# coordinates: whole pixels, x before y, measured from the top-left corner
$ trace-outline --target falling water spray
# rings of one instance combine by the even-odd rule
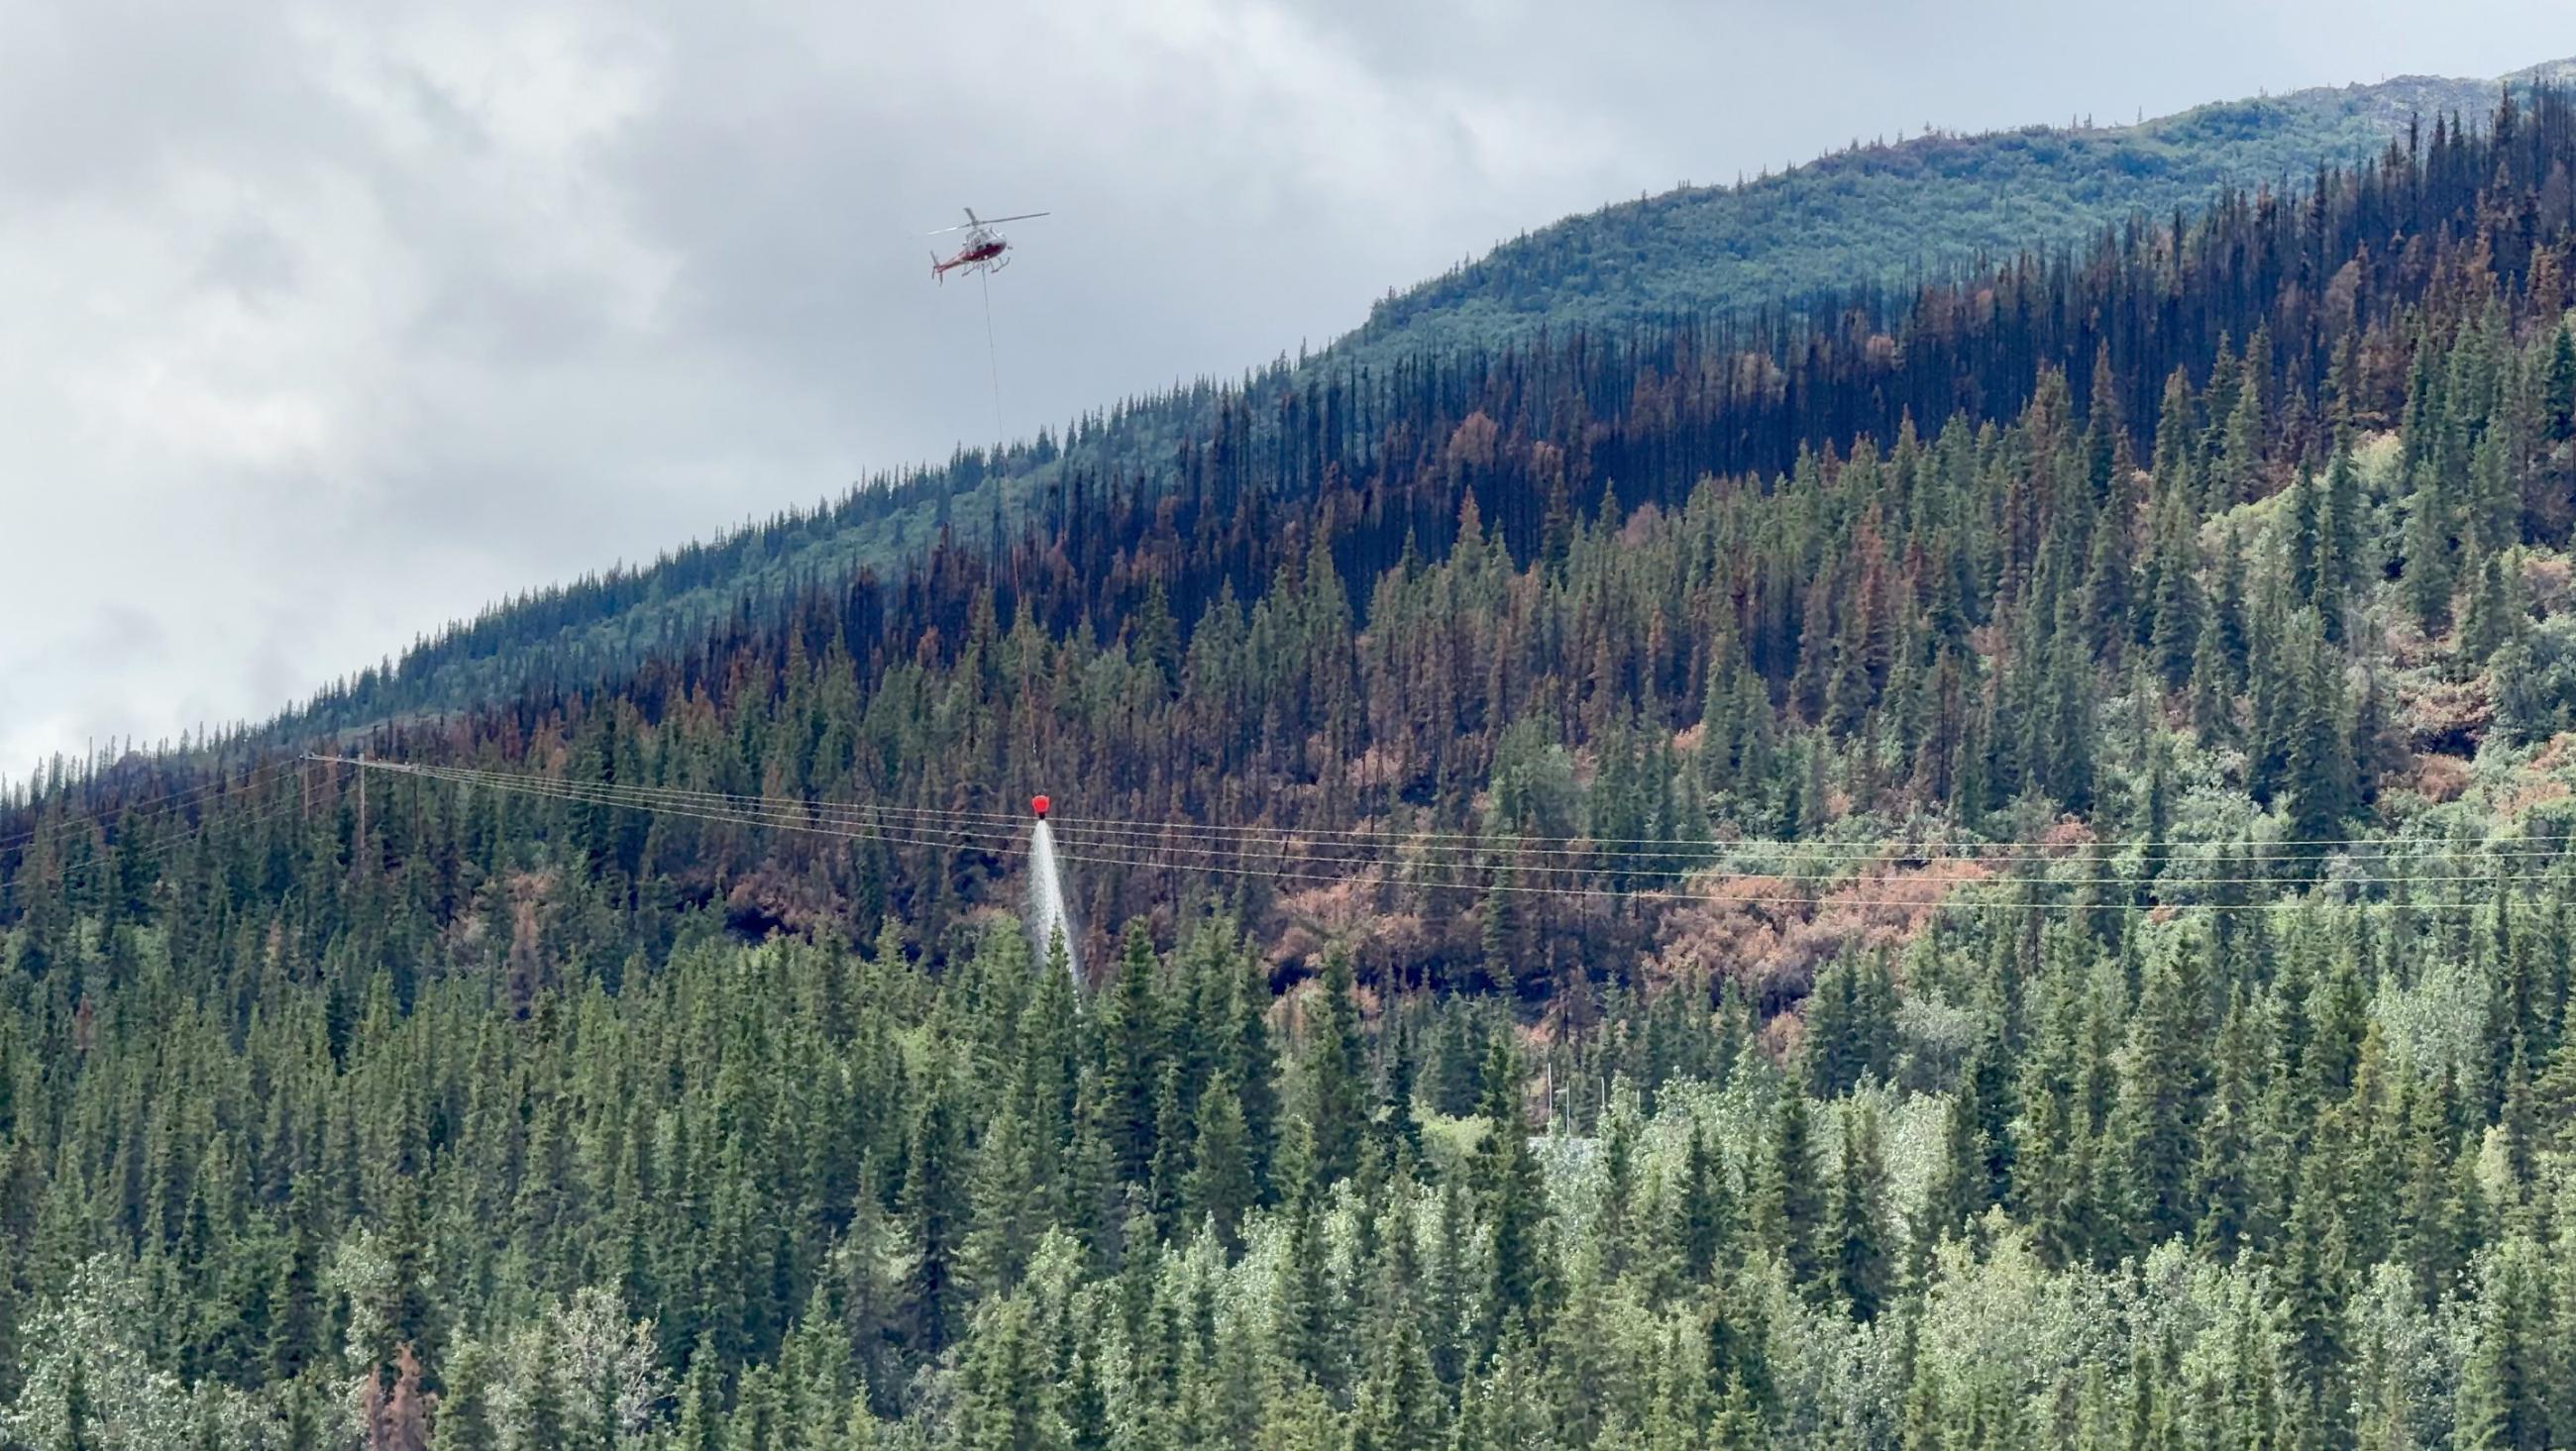
[[[1077,954],[1076,932],[1070,916],[1049,816],[1049,799],[1042,794],[1033,798],[1030,805],[1035,817],[1031,848],[1030,917],[1041,959],[1045,959],[1058,937],[1063,941],[1067,965],[1077,988],[1083,981]]]

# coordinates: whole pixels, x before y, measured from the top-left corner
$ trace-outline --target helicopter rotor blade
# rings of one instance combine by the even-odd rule
[[[965,211],[969,219],[969,223],[934,230],[923,235],[930,236],[946,235],[952,233],[977,231],[1002,223],[1039,218],[1051,215],[1048,211],[993,218],[979,218],[968,207]]]

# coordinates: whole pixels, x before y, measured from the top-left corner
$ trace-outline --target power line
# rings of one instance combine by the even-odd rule
[[[1803,855],[1884,857],[1889,854],[1979,853],[1979,860],[2064,861],[2105,843],[2041,839],[1891,838],[1869,844],[1784,838],[1717,838],[1705,844],[1677,843],[1668,838],[1575,837],[1423,830],[1387,826],[1291,827],[1080,816],[1057,809],[1050,818],[1098,835],[1133,838],[1353,838],[1421,845],[1438,849],[1489,851],[1501,846],[1535,842],[1534,852],[1593,856],[1614,848],[1628,856],[1678,855],[1731,850],[1772,850]],[[2555,838],[2521,837],[2490,843],[2449,836],[2388,836],[2120,844],[2119,850],[2258,852],[2295,847],[2379,848],[2416,846],[2474,850],[2486,854],[2555,858],[2576,847],[2576,834]],[[1016,828],[1028,819],[1023,812],[852,802],[840,803],[615,782],[579,782],[567,784],[643,790],[706,801],[796,808],[828,817],[890,817],[941,822],[971,821]],[[316,755],[314,760],[385,770],[527,780],[523,773]]]
[[[244,831],[300,811],[303,804],[299,796],[291,793],[283,799],[250,808],[238,815],[210,819],[199,824],[201,830],[219,818],[226,831]],[[29,882],[28,874],[23,870],[0,878],[0,895],[15,895]]]
[[[183,809],[215,798],[257,790],[258,768],[236,780],[220,775],[191,786],[174,788],[136,799],[112,803],[120,813],[133,811]],[[0,839],[0,851],[42,839],[68,836],[106,825],[95,806],[84,804],[79,808],[85,815],[43,823]],[[299,763],[298,770],[307,769]]]
[[[703,792],[609,782],[580,782],[405,763],[368,762],[371,767],[502,789],[527,789],[568,799],[650,806],[684,799],[715,807],[725,820],[792,828],[813,816],[842,825],[883,828],[866,816],[834,816],[831,808],[792,799]],[[1240,859],[1259,853],[1298,857],[1303,866],[1373,867],[1380,863],[1376,856],[1316,856],[1312,848],[1296,842],[1253,840],[1217,844],[1090,837],[1088,829],[1069,826],[1064,834],[1073,845],[1203,859],[1230,856]],[[1507,863],[1433,858],[1395,865],[1484,869],[1506,866],[1517,874],[1588,874],[1636,867],[1644,857],[1679,857],[1686,868],[1711,868],[1721,853],[1711,848],[1675,847],[1659,853],[1613,853],[1568,865],[1513,860]],[[2044,878],[2054,886],[2134,886],[2149,881],[2161,886],[2270,884],[2275,878],[2249,872],[2202,876],[2167,873],[2150,879],[2126,877]],[[1025,818],[1011,817],[1005,825],[987,813],[953,813],[917,808],[905,824],[914,829],[1014,836]],[[2359,886],[2493,881],[2495,872],[2325,878],[2325,884]],[[1782,867],[1729,869],[1727,876],[1797,879],[1841,874]],[[1994,865],[1996,858],[1973,856],[1920,856],[1922,864]],[[1851,869],[1898,864],[1905,854],[1882,850],[1869,860],[1842,863]],[[2087,859],[2072,852],[2035,859],[2056,864],[2079,863]]]
[[[818,820],[812,803],[725,793],[734,804],[710,806],[677,789],[556,779],[404,763],[316,757],[324,760],[555,800],[659,813],[723,824],[770,828],[844,839],[866,839],[937,850],[975,849],[1000,854],[1024,849],[1014,830],[965,820],[865,824]],[[2323,905],[2438,911],[2477,908],[2490,903],[2386,900],[2152,903],[2130,901],[2066,902],[1855,897],[1838,891],[1799,895],[1720,893],[1498,882],[1462,888],[1564,897],[1744,905],[1883,907],[1916,911],[1989,908],[2114,911],[2295,911]],[[1201,847],[1198,860],[1157,863],[1079,851],[1059,851],[1065,861],[1131,870],[1194,871],[1335,885],[1436,886],[1391,876],[1401,865],[1360,858],[1338,859],[1345,865],[1372,869],[1361,877],[1301,870],[1319,863],[1278,866],[1237,865],[1214,859]],[[2023,876],[1970,879],[2032,889],[2064,889],[2084,883]],[[2218,885],[2279,885],[2263,878],[2210,878]],[[1780,874],[1737,873],[1736,878],[1757,884],[1778,880]],[[2099,878],[2093,885],[2150,886],[2155,882]],[[2318,886],[2409,885],[2329,881]],[[945,827],[945,836],[917,835]]]
[[[1208,860],[1274,854],[1304,866],[1369,868],[1382,864],[1379,856],[1320,855],[1298,843],[1253,841],[1218,844],[1089,838],[1086,832],[1069,828],[1063,834],[1069,845]],[[814,816],[844,826],[882,829],[886,824],[865,818],[835,817],[809,803],[726,794],[715,806],[721,820],[793,828]],[[606,782],[570,782],[548,778],[530,788],[543,795],[598,804],[630,804],[644,807],[711,794]],[[1588,875],[1637,867],[1628,853],[1567,864],[1454,858],[1396,859],[1391,866],[1487,870],[1507,869],[1518,875]],[[1873,866],[1899,864],[1894,854],[1882,853],[1874,859],[1840,862],[1841,870],[1786,867],[1728,869],[1722,874],[1747,879],[1838,879]],[[934,814],[902,824],[917,830],[947,830],[967,839],[978,833],[1015,838],[1022,817],[1007,826]],[[449,768],[388,766],[443,780],[514,790],[526,779]],[[2151,879],[2159,886],[2201,886],[2270,883],[2274,878],[2250,873],[2202,876],[2167,873]],[[1705,848],[1676,848],[1656,855],[1680,859],[1673,869],[1705,874],[1716,870],[1720,854]],[[2393,880],[2406,886],[2443,882],[2483,883],[2494,880],[2494,872],[2462,874],[2405,874]],[[2052,886],[2136,886],[2148,879],[2121,877],[2044,878]],[[1993,865],[1988,857],[1922,857],[1923,864]],[[2390,878],[2327,878],[2329,885],[2389,885]],[[2042,859],[2054,863],[2081,863],[2080,855],[2062,854]],[[986,843],[963,839],[960,844],[982,846]]]

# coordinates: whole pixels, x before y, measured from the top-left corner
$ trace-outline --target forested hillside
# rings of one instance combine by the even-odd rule
[[[1852,295],[1951,279],[1994,258],[2082,249],[2102,227],[2131,217],[2198,213],[2224,190],[2312,183],[2320,167],[2365,160],[2412,128],[2487,112],[2502,82],[2406,77],[2380,83],[2219,104],[2129,127],[2032,128],[1983,136],[1937,135],[1854,149],[1732,188],[1687,188],[1563,221],[1376,305],[1365,324],[1316,356],[1266,365],[1223,392],[1204,383],[1107,407],[1003,452],[963,451],[945,464],[874,478],[826,509],[774,518],[654,562],[506,602],[328,690],[280,722],[279,738],[491,703],[529,688],[581,684],[687,642],[737,611],[767,619],[804,588],[863,569],[907,568],[944,529],[981,539],[1012,527],[1076,471],[1157,492],[1180,486],[1174,456],[1185,439],[1206,433],[1227,396],[1248,415],[1238,434],[1252,448],[1290,447],[1275,431],[1290,394],[1328,384],[1348,394],[1368,392],[1386,369],[1434,352],[1466,356],[1577,326],[1604,340],[1686,319],[1728,318],[1750,328],[1771,312],[1832,314]],[[2571,62],[2549,62],[2506,79],[2515,85],[2568,77]]]
[[[2576,1030],[2567,1013],[2576,918],[2576,617],[2567,552],[2576,506],[2576,109],[2544,89],[2469,132],[2438,122],[2357,169],[2118,226],[2089,249],[1834,313],[1565,334],[1283,384],[1255,417],[1226,395],[1158,481],[1071,466],[1028,516],[881,574],[815,580],[678,648],[349,741],[392,771],[247,738],[50,782],[0,826],[0,1442],[12,1446],[858,1447],[2547,1446],[2576,1438]],[[1051,791],[1085,929],[1081,988],[1025,938],[1019,798]]]
[[[1929,132],[1891,142],[1882,137],[1800,166],[1721,187],[1686,187],[1566,220],[1508,243],[1444,276],[1386,298],[1341,349],[1365,356],[1384,349],[1482,345],[1572,323],[1601,329],[1842,294],[1856,285],[1908,287],[1926,279],[1944,280],[1966,259],[2083,248],[2107,221],[2201,207],[2224,189],[2311,182],[2319,168],[2364,161],[2411,126],[2490,111],[2500,86],[2569,80],[2576,62],[2555,61],[2492,82],[2420,76],[2212,104],[2132,124],[2074,123],[1976,135]]]

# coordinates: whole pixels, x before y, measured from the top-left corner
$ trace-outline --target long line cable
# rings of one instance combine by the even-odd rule
[[[998,380],[998,352],[995,340],[989,289],[990,267],[980,264],[977,269],[982,292],[988,344],[988,360],[996,423],[992,469],[998,472],[1004,443],[1005,431]]]

